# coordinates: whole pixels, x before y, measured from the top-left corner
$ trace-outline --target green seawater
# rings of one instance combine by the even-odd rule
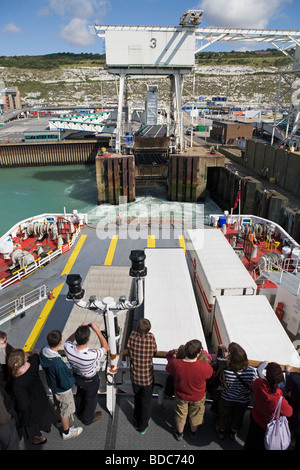
[[[72,165],[68,166],[33,167],[0,169],[0,236],[7,232],[14,225],[20,221],[29,217],[45,213],[63,213],[65,208],[67,213],[72,213],[74,209],[81,213],[87,213],[89,222],[96,223],[108,217],[112,219],[119,215],[119,206],[97,205],[96,171],[94,165]],[[201,217],[210,213],[220,213],[220,209],[213,201],[206,199],[205,204],[181,203],[167,201],[166,194],[160,190],[152,189],[148,190],[137,190],[135,202],[128,204],[125,208],[125,212],[132,216],[157,216],[161,211],[161,207],[167,213],[172,211],[176,214],[184,213],[185,218]]]

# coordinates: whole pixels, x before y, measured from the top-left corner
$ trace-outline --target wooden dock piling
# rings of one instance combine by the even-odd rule
[[[130,156],[118,154],[105,153],[102,155],[98,155],[95,160],[98,197],[98,204],[107,203],[118,205],[120,196],[127,198],[127,202],[131,202],[135,200],[135,195],[134,158],[131,154]]]

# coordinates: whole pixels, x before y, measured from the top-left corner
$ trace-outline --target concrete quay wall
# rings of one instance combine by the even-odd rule
[[[91,141],[66,141],[54,143],[43,143],[35,144],[21,143],[0,145],[0,168],[39,166],[78,164],[94,164],[96,156],[99,150],[104,144],[99,141],[93,140]]]
[[[127,198],[127,202],[131,202],[135,200],[135,171],[134,156],[125,156],[118,154],[105,154],[103,155],[98,155],[95,160],[96,170],[97,196],[98,204],[107,203],[115,205],[119,205],[119,198],[122,197]]]
[[[275,222],[279,224],[300,244],[300,210],[294,211],[288,207],[289,199],[275,190],[265,190],[262,182],[252,177],[248,176],[242,177],[226,168],[210,168],[208,174],[207,186],[212,198],[223,210],[227,210],[231,213],[238,192],[240,181],[241,183],[241,214],[248,214],[257,215]],[[238,206],[232,213],[238,214]]]
[[[198,202],[205,194],[207,183],[208,169],[212,167],[224,167],[225,163],[225,156],[219,153],[211,154],[207,152],[203,154],[195,152],[195,153],[180,154],[170,156],[169,160],[168,183],[168,200],[187,202]]]
[[[268,179],[273,178],[275,183],[278,187],[290,192],[295,196],[300,197],[300,152],[292,152],[286,149],[277,148],[265,143],[249,139],[246,143],[245,154],[242,164],[247,168]]]

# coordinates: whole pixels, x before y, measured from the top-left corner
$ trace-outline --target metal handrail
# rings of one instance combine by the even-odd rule
[[[70,249],[72,247],[80,232],[80,225],[76,230],[72,236],[71,240],[65,245],[61,245],[55,250],[49,253],[46,257],[36,259],[31,265],[22,268],[16,272],[13,276],[6,279],[0,283],[0,290],[4,289],[32,273],[44,265],[52,261],[57,257],[62,254],[65,246],[68,245]]]
[[[293,272],[290,271],[289,268],[292,265],[290,264],[296,260],[287,259],[283,260],[280,264],[274,263],[272,260],[266,259],[265,269],[258,265],[255,267],[251,273],[251,275],[254,280],[264,273],[273,272],[271,271],[276,271],[280,272],[279,284],[283,283],[282,282],[283,272],[293,277],[299,270],[299,261],[297,258],[296,262],[296,266],[293,265]],[[296,296],[298,296],[300,292],[300,281],[299,279]]]
[[[260,360],[262,361],[248,359],[248,363],[249,365],[255,368],[257,368],[260,363],[264,361],[264,359]],[[154,356],[156,358],[160,358],[165,359],[167,354],[167,351],[157,351]],[[123,349],[121,352],[120,356],[122,360],[130,359],[129,358],[129,353],[127,349]],[[63,357],[67,357],[64,350],[58,350],[59,354]],[[299,368],[295,367],[291,367],[291,371],[294,372],[299,372]],[[280,364],[281,369],[284,371],[287,364]]]
[[[0,308],[0,325],[8,321],[13,319],[22,314],[27,310],[33,306],[46,299],[47,297],[47,290],[48,290],[46,285],[43,285],[37,288],[22,296],[18,299],[16,299],[1,307]]]

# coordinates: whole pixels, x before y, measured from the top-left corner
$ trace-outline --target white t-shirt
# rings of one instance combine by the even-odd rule
[[[93,349],[85,348],[79,351],[76,347],[76,343],[72,343],[71,341],[67,341],[64,346],[65,353],[74,373],[87,378],[91,378],[96,374],[97,370],[97,363],[100,358],[104,356],[106,352],[104,348],[97,349]]]

